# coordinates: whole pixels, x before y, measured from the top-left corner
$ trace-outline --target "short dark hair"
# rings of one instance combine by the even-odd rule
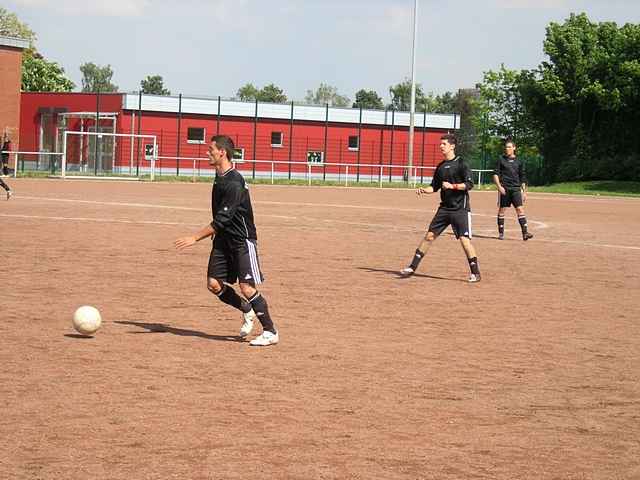
[[[235,150],[234,142],[229,136],[223,135],[215,135],[211,137],[211,142],[215,142],[217,147],[226,151],[228,160],[233,161],[234,154]]]
[[[516,143],[512,138],[508,137],[504,140],[504,145],[506,148],[506,145],[510,143],[515,147],[516,147]]]
[[[455,146],[457,145],[457,139],[455,135],[453,134],[448,133],[441,136],[440,140],[447,140],[448,143]]]

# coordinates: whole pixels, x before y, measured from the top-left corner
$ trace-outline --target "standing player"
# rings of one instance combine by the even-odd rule
[[[213,244],[209,260],[207,288],[223,302],[243,312],[244,320],[240,330],[240,337],[250,335],[256,316],[262,325],[263,332],[249,343],[253,346],[266,346],[279,343],[279,335],[271,319],[266,300],[256,288],[263,280],[259,267],[257,247],[257,237],[249,191],[241,174],[233,168],[232,162],[234,147],[233,141],[228,136],[217,135],[212,137],[208,150],[209,164],[216,168],[216,175],[212,190],[212,209],[213,221],[192,236],[181,237],[174,242],[177,249],[182,250],[205,238],[213,237]],[[240,289],[246,300],[239,296],[231,285],[237,281]]]
[[[481,278],[476,253],[470,239],[472,238],[470,205],[468,191],[474,188],[470,168],[455,152],[457,141],[455,136],[451,134],[441,136],[440,149],[445,159],[437,167],[430,186],[426,188],[418,188],[417,195],[430,194],[440,190],[441,203],[432,221],[424,238],[419,245],[409,266],[400,271],[400,275],[407,277],[413,275],[417,269],[419,264],[437,237],[450,225],[456,237],[460,242],[467,257],[470,269],[470,275],[468,281],[472,283],[479,282]]]
[[[516,145],[514,141],[508,139],[505,143],[505,154],[497,160],[493,176],[493,180],[499,192],[499,207],[497,217],[498,231],[500,240],[504,240],[504,227],[505,209],[512,205],[516,210],[524,242],[534,237],[528,231],[528,227],[523,205],[526,200],[526,189],[527,185],[524,164],[515,156]]]
[[[6,136],[3,140],[2,146],[0,150],[1,151],[2,169],[2,175],[8,175],[9,173],[8,163],[9,159],[9,152],[11,148],[11,142]],[[10,187],[0,178],[0,185],[6,192],[7,201],[10,199],[13,193]]]

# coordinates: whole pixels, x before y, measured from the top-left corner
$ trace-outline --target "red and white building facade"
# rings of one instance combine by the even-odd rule
[[[309,162],[321,166],[322,175],[331,177],[343,173],[347,164],[349,173],[364,181],[382,176],[395,179],[406,175],[410,116],[408,112],[387,111],[307,105],[246,102],[216,98],[197,98],[182,96],[160,96],[135,94],[41,93],[23,92],[21,96],[20,123],[21,150],[32,152],[62,152],[63,131],[95,132],[98,119],[101,133],[136,134],[150,136],[136,140],[135,148],[130,137],[112,137],[100,147],[100,167],[116,173],[147,165],[144,161],[144,150],[138,143],[150,144],[152,135],[156,140],[156,171],[161,174],[188,175],[196,173],[210,174],[205,158],[208,141],[215,134],[229,135],[236,144],[238,161],[244,174],[259,176],[271,175],[299,177],[307,174]],[[432,114],[416,113],[413,164],[417,177],[430,177],[431,170],[441,159],[438,147],[441,134],[459,129],[460,117],[456,114]],[[95,165],[94,145],[87,139],[66,148],[69,165],[87,164]]]

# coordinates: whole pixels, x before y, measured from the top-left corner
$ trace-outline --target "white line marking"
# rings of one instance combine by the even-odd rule
[[[138,225],[190,226],[196,227],[202,224],[189,223],[156,221],[130,220],[102,218],[74,217],[48,216],[31,215],[9,214],[0,214],[0,217],[52,221],[66,221],[125,224]],[[387,231],[391,230],[402,232],[422,232],[423,229],[412,227],[405,227],[394,225],[344,221],[306,217],[300,217],[303,219],[315,222],[337,224],[366,227],[381,228]],[[535,243],[543,242],[547,243],[570,244],[589,247],[601,248],[608,248],[640,251],[640,247],[624,245],[604,244],[566,240],[539,239],[531,240]],[[291,220],[298,220],[298,217],[285,217],[273,216],[279,218],[283,218]]]
[[[10,214],[0,214],[0,217],[43,220],[68,221],[90,222],[103,223],[111,223],[134,224],[154,225],[183,226],[200,226],[200,224],[195,224],[175,222],[150,221],[134,220],[113,219],[105,218],[73,217],[49,216],[28,215]]]
[[[45,216],[37,216],[10,214],[0,214],[0,217],[51,220],[82,221],[105,223],[139,224],[177,226],[197,226],[201,224],[173,222],[125,220],[98,218]],[[81,203],[99,205],[136,207],[141,208],[154,208],[206,212],[210,210],[201,208],[135,203],[109,202],[41,197],[20,196],[20,199],[35,200],[41,200],[55,202]],[[394,225],[344,221],[309,217],[301,217],[261,214],[265,217],[293,220],[304,219],[319,222],[379,228],[390,230],[415,232],[423,230],[415,227],[400,227]],[[393,211],[404,211],[425,213],[425,210],[413,209],[400,209],[388,207],[383,207],[331,204],[320,204],[296,202],[255,202],[264,204],[294,206],[304,206],[365,209]],[[640,250],[638,246],[603,244],[566,240],[538,239],[533,240],[537,243],[544,242],[548,243],[569,244],[591,247],[598,247],[631,250]],[[546,223],[529,220],[530,223],[536,224],[538,230],[548,228]],[[475,213],[474,216],[491,217],[496,215]]]
[[[379,206],[368,206],[344,204],[327,204],[317,203],[295,202],[257,201],[253,204],[288,206],[302,206],[326,208],[341,208],[362,209],[384,211],[419,213],[435,213],[436,210],[430,209],[418,209],[402,208]],[[210,212],[210,209],[152,204],[117,202],[111,202],[56,198],[21,196],[20,199],[37,200],[43,200],[49,202],[57,202],[80,203],[99,205],[144,208],[171,209],[176,210],[206,212]],[[537,229],[544,229],[549,227],[543,222],[532,220],[528,220],[537,226]],[[297,217],[291,217],[287,216],[266,214],[266,215],[274,218],[291,219],[297,219]],[[486,217],[494,217],[495,214],[472,213],[473,216]]]

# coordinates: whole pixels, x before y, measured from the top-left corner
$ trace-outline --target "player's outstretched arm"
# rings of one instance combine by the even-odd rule
[[[180,251],[193,245],[202,239],[210,237],[215,235],[215,231],[213,227],[209,224],[194,235],[190,236],[181,237],[175,240],[174,243],[175,248]]]
[[[432,186],[427,186],[429,187],[423,188],[421,187],[416,190],[417,195],[428,194],[430,194],[434,193],[434,190]]]

